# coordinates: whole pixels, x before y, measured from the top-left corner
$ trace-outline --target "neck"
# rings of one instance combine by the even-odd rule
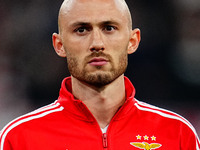
[[[74,96],[78,99],[82,100],[85,105],[86,105],[93,115],[99,124],[100,127],[103,128],[107,126],[110,122],[112,118],[118,110],[120,106],[122,106],[125,100],[125,92],[124,75],[121,75],[121,76],[111,83],[110,84],[100,88],[89,86],[73,77],[72,78],[72,91]]]

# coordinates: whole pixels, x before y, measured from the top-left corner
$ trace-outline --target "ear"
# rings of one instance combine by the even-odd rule
[[[60,35],[56,33],[53,33],[52,38],[53,45],[54,49],[58,56],[59,55],[61,57],[66,57],[66,50],[65,52],[64,48]]]
[[[139,45],[141,39],[140,34],[140,30],[137,28],[133,30],[132,29],[130,38],[129,43],[128,50],[128,54],[130,54],[134,53],[137,49]]]

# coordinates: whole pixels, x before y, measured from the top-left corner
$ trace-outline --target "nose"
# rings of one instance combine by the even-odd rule
[[[100,32],[97,28],[97,30],[93,30],[93,32],[91,36],[91,40],[90,51],[92,52],[97,51],[95,52],[102,51],[105,49],[104,41],[103,43],[103,38],[101,32],[101,30]]]

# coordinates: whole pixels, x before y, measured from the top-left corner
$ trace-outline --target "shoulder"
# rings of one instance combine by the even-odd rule
[[[170,121],[168,122],[179,124],[182,128],[187,129],[191,131],[196,135],[197,135],[196,131],[190,122],[186,119],[180,115],[174,112],[170,111],[169,110],[158,107],[148,104],[147,103],[136,100],[135,105],[137,109],[143,112],[146,112],[153,116],[158,117],[162,120],[161,121],[165,122],[166,121]]]
[[[34,128],[34,125],[37,124],[42,123],[41,121],[44,117],[49,115],[63,110],[63,108],[57,101],[51,104],[38,109],[29,113],[19,117],[9,123],[4,127],[0,133],[0,139],[1,145],[4,142],[8,135],[12,132],[12,134],[16,134],[21,132],[21,130],[19,130],[25,126],[30,123],[30,124],[35,121],[37,122],[33,125],[32,124],[32,128]]]
[[[172,135],[176,135],[173,137],[177,137],[174,139],[180,139],[180,143],[179,144],[186,149],[192,148],[190,149],[195,149],[199,150],[200,144],[198,136],[195,129],[189,121],[180,115],[174,112],[161,108],[154,106],[137,100],[136,99],[134,104],[136,108],[136,109],[140,115],[144,120],[144,118],[149,121],[149,124],[153,124],[156,126],[157,132],[161,134],[162,135],[166,134],[168,138],[169,134],[171,138]],[[190,147],[192,146],[193,148]]]

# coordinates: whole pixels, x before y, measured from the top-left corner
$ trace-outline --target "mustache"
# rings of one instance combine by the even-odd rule
[[[89,59],[90,60],[95,57],[102,57],[110,61],[112,61],[112,57],[108,54],[103,53],[105,52],[100,51],[98,52],[93,52],[88,56],[86,56],[85,60],[87,63]]]

